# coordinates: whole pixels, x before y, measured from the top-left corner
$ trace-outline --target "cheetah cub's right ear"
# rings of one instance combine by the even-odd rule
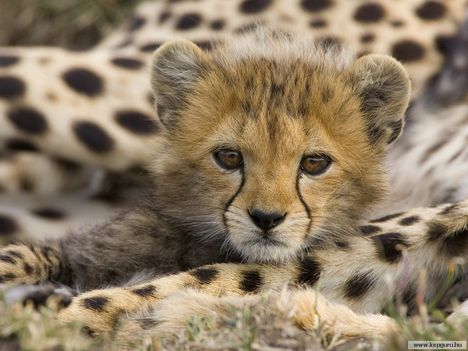
[[[177,120],[178,111],[185,105],[187,96],[192,92],[197,82],[207,74],[211,69],[212,63],[211,58],[207,55],[195,44],[187,40],[176,40],[165,44],[158,49],[154,54],[152,68],[151,85],[155,100],[156,106],[160,120],[169,130],[174,127]]]
[[[410,95],[410,82],[408,74],[401,64],[390,56],[380,55],[368,55],[360,58],[353,63],[346,71],[347,76],[355,92],[359,97],[361,101],[360,108],[362,113],[366,119],[367,125],[367,129],[371,142],[375,144],[390,144],[397,140],[401,133],[404,125],[404,115],[409,103]]]

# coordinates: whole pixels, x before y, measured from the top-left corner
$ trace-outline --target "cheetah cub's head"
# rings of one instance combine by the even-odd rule
[[[287,259],[319,241],[343,244],[343,235],[349,234],[360,214],[381,197],[385,186],[382,164],[385,148],[400,135],[410,90],[409,78],[401,65],[390,57],[375,55],[365,56],[354,61],[342,50],[318,47],[312,43],[289,36],[264,35],[260,40],[248,37],[219,48],[208,54],[189,41],[174,41],[163,46],[155,53],[152,71],[152,85],[159,116],[166,129],[167,137],[158,152],[155,166],[161,210],[168,222],[205,240],[220,240],[247,259],[254,261],[278,261]]]

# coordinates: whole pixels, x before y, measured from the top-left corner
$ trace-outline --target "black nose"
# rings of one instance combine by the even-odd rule
[[[283,222],[286,216],[286,212],[282,214],[277,212],[269,213],[258,210],[248,211],[248,212],[252,220],[259,229],[268,230],[273,228]]]

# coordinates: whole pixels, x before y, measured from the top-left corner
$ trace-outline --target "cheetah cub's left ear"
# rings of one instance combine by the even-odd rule
[[[401,134],[404,124],[404,115],[410,99],[410,81],[407,73],[401,64],[390,56],[380,55],[368,55],[360,58],[353,63],[348,69],[346,73],[349,80],[356,94],[360,97],[361,103],[360,108],[362,113],[366,119],[368,132],[371,142],[375,144],[379,144],[383,142],[387,144],[393,143]]]
[[[210,71],[212,64],[211,59],[195,44],[187,40],[176,40],[165,44],[158,49],[154,54],[152,67],[151,86],[155,98],[155,102],[160,120],[169,130],[174,127],[177,120],[177,112],[186,105],[187,97],[193,90],[198,81]]]

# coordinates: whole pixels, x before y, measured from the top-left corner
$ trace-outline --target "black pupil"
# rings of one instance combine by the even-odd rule
[[[303,160],[303,164],[302,166],[305,172],[312,174],[317,174],[325,170],[329,163],[327,158],[322,157],[308,157]]]

